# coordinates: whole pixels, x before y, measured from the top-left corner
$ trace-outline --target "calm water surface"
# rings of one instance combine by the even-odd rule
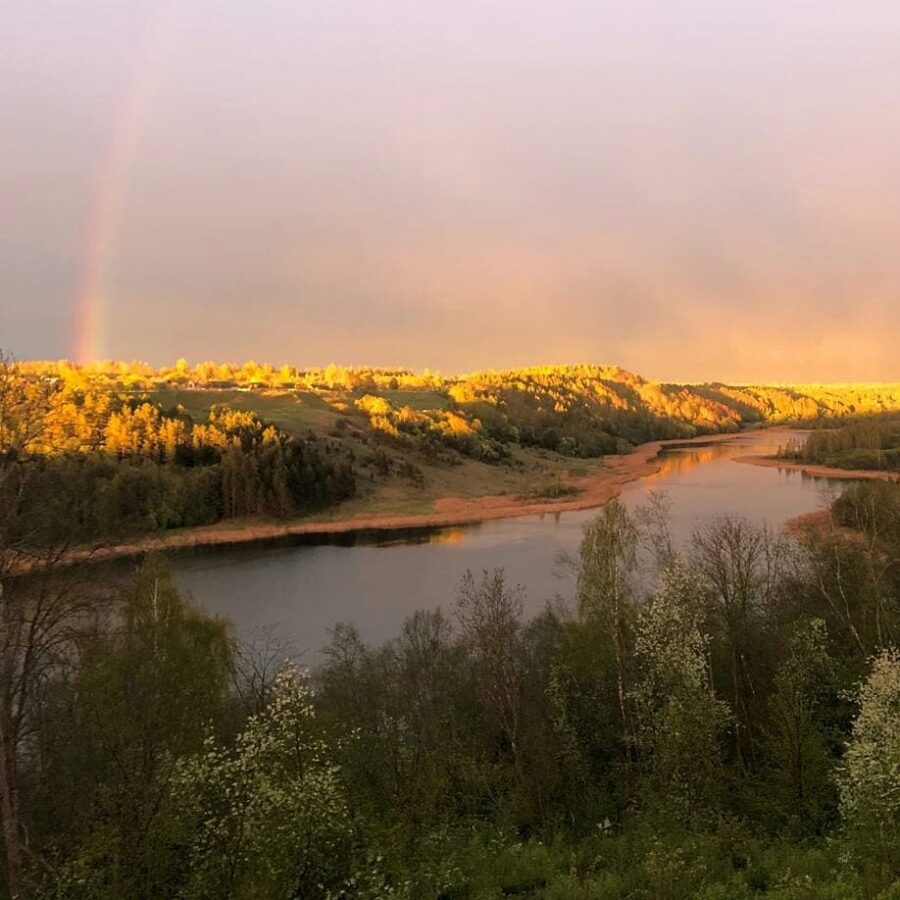
[[[597,509],[501,520],[411,535],[402,540],[374,543],[304,545],[201,550],[173,557],[172,566],[177,583],[203,608],[233,620],[239,634],[247,635],[261,627],[273,627],[314,663],[335,622],[354,622],[365,640],[380,641],[396,636],[405,618],[417,609],[452,605],[456,586],[465,571],[503,566],[511,580],[527,587],[527,612],[536,613],[554,596],[570,597],[573,589],[571,578],[559,575],[554,560],[560,550],[577,551],[583,524],[597,514]],[[723,513],[738,513],[779,529],[791,517],[816,510],[839,488],[839,483],[774,468],[766,468],[735,462],[735,456],[771,454],[792,435],[759,432],[729,442],[666,450],[660,473],[628,484],[621,497],[630,510],[646,502],[650,490],[666,493],[672,506],[671,530],[676,540],[683,543],[702,520]]]

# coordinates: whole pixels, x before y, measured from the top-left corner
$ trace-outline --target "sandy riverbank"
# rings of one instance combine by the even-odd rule
[[[271,521],[225,522],[167,533],[89,551],[74,551],[72,562],[89,557],[93,562],[144,554],[210,546],[225,546],[267,541],[299,535],[314,537],[342,534],[391,532],[467,525],[497,519],[580,510],[602,506],[620,493],[625,485],[637,479],[654,474],[660,470],[659,452],[666,447],[729,441],[748,433],[739,432],[646,443],[623,455],[606,457],[602,471],[585,477],[569,479],[566,483],[577,489],[579,493],[559,498],[543,499],[518,498],[508,495],[491,495],[479,497],[444,497],[435,501],[432,510],[423,514],[368,515],[363,512],[346,518],[328,519],[307,518],[290,521]]]
[[[748,455],[736,457],[736,461],[753,465],[798,471],[813,477],[830,478],[845,480],[900,480],[898,473],[879,470],[867,470],[855,469],[851,470],[809,463],[788,461],[777,457]]]

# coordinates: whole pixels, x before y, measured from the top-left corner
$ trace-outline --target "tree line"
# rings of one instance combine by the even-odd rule
[[[836,427],[816,431],[810,434],[806,442],[791,444],[782,449],[781,455],[785,458],[845,469],[900,471],[900,417],[890,414],[857,418]]]
[[[0,499],[10,540],[42,540],[44,544],[94,542],[172,528],[206,524],[237,517],[292,517],[331,505],[354,495],[356,484],[353,458],[335,441],[313,435],[291,436],[252,413],[213,407],[206,421],[196,422],[182,409],[165,409],[151,400],[111,395],[97,390],[71,392],[56,385],[27,379],[19,367],[0,358]]]
[[[173,365],[156,369],[142,363],[100,362],[80,367],[63,360],[21,363],[21,374],[41,384],[57,384],[70,394],[152,393],[177,388],[200,391],[245,390],[319,397],[336,408],[363,410],[376,434],[421,444],[427,449],[438,443],[467,456],[488,461],[504,459],[512,445],[539,447],[569,456],[591,457],[624,451],[639,442],[734,430],[750,425],[777,422],[817,423],[900,410],[900,385],[787,386],[706,384],[692,385],[654,382],[614,365],[537,366],[446,376],[434,372],[330,365],[321,369],[289,365],[200,363],[193,366],[182,358]]]
[[[679,548],[670,536],[664,495],[633,515],[614,500],[585,528],[578,556],[558,562],[571,576],[568,600],[554,600],[535,618],[523,617],[525,588],[510,583],[502,569],[462,574],[453,608],[418,611],[385,645],[368,645],[350,623],[336,625],[320,664],[305,672],[275,638],[242,643],[224,621],[206,616],[179,597],[160,560],[149,559],[125,579],[89,567],[41,568],[25,578],[5,575],[0,654],[0,795],[8,895],[23,898],[479,898],[724,898],[891,897],[900,871],[900,529],[868,518],[887,498],[900,511],[900,486],[884,482],[878,504],[857,492],[838,501],[832,521],[789,539],[733,515],[707,521]]]

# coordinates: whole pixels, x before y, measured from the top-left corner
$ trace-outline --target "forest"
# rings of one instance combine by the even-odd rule
[[[74,545],[249,516],[291,517],[340,502],[354,495],[356,484],[352,459],[337,442],[312,435],[290,435],[253,413],[213,405],[202,421],[196,421],[181,407],[167,409],[149,399],[94,389],[77,389],[27,377],[19,366],[0,357],[0,450],[4,475],[0,481],[0,501],[10,510],[10,535],[46,545],[63,540]],[[20,530],[33,528],[27,511],[39,507],[45,511],[41,521],[42,538]]]
[[[887,413],[880,415],[856,418],[839,426],[812,433],[804,444],[797,446],[790,445],[783,449],[782,454],[785,458],[845,469],[900,471],[900,416]]]
[[[817,427],[854,422],[839,432],[816,434],[802,453],[824,454],[829,441],[849,440],[854,453],[845,459],[895,466],[897,432],[886,424],[898,419],[871,417],[900,409],[900,386],[766,387],[657,384],[614,366],[546,366],[445,378],[435,373],[331,366],[324,369],[179,362],[157,370],[140,363],[102,363],[78,367],[65,362],[17,362],[0,354],[0,451],[6,461],[16,460],[2,486],[4,501],[17,509],[40,504],[49,509],[43,525],[50,541],[64,533],[70,544],[124,540],[164,531],[246,519],[289,520],[336,508],[357,496],[363,503],[384,488],[398,497],[441,496],[465,484],[497,482],[487,469],[473,478],[472,464],[503,469],[523,497],[572,490],[562,483],[572,463],[626,452],[642,442],[725,432],[772,423],[797,423]],[[872,428],[881,429],[877,452],[855,446]],[[454,482],[447,472],[469,463],[465,477]]]
[[[573,592],[528,621],[521,615],[525,587],[510,583],[502,570],[461,573],[453,608],[419,611],[383,646],[366,646],[350,623],[336,623],[322,663],[309,671],[275,633],[238,641],[227,622],[204,615],[178,595],[160,558],[149,558],[114,576],[95,567],[48,564],[24,577],[5,573],[0,678],[0,797],[7,896],[22,898],[311,898],[729,898],[894,898],[900,864],[900,564],[900,527],[884,528],[872,516],[887,498],[900,511],[900,485],[864,485],[838,500],[833,525],[781,537],[734,515],[707,521],[679,548],[669,536],[664,494],[633,515],[614,500],[586,525],[578,557],[566,560]],[[4,558],[29,550],[7,542]]]
[[[502,569],[460,573],[454,604],[421,610],[383,646],[366,645],[352,624],[336,622],[320,662],[311,667],[275,633],[239,638],[229,622],[203,613],[177,591],[160,556],[111,567],[69,555],[73,545],[101,548],[121,532],[252,513],[285,516],[347,498],[377,467],[412,432],[384,433],[364,420],[391,417],[404,386],[366,385],[325,397],[336,406],[311,434],[289,429],[283,407],[271,405],[272,422],[239,403],[189,406],[208,391],[183,388],[184,403],[167,404],[172,388],[78,383],[6,360],[0,376],[0,814],[4,895],[15,900],[407,898],[413,900],[672,898],[887,898],[900,896],[900,483],[863,481],[843,491],[826,517],[780,535],[733,514],[705,521],[684,546],[674,544],[664,493],[633,514],[612,500],[585,527],[578,555],[558,560],[570,590],[530,620],[522,614],[528,586],[511,583]],[[580,447],[608,405],[586,401],[596,370],[579,382],[550,371],[483,377],[477,382],[427,385],[445,405],[408,407],[432,423],[473,422],[471,403],[498,410],[496,442],[521,443],[534,411],[554,398]],[[640,439],[628,427],[679,430],[687,420],[649,416],[634,403],[616,420],[616,440]],[[465,454],[453,425],[445,439],[414,432],[422,459]],[[856,417],[864,390],[854,389],[831,413]],[[743,423],[763,392],[741,389]],[[248,404],[267,396],[247,391]]]
[[[322,369],[247,363],[236,365],[205,362],[193,366],[181,358],[173,366],[156,369],[142,363],[101,362],[77,367],[65,361],[21,363],[19,373],[33,381],[58,385],[72,397],[98,391],[103,396],[122,394],[165,398],[175,391],[223,393],[238,391],[290,395],[298,399],[319,399],[339,413],[363,412],[366,425],[383,434],[446,445],[476,458],[495,459],[512,443],[543,447],[576,457],[618,452],[642,441],[732,430],[759,423],[816,422],[900,410],[900,385],[731,386],[719,383],[692,385],[652,382],[615,365],[538,366],[444,377],[434,372],[330,365]]]

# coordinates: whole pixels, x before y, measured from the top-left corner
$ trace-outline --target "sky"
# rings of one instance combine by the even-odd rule
[[[401,0],[6,0],[0,37],[0,347],[22,358],[261,361],[427,367],[447,373],[541,363],[612,362],[662,381],[900,381],[900,3],[790,0],[558,0]]]

